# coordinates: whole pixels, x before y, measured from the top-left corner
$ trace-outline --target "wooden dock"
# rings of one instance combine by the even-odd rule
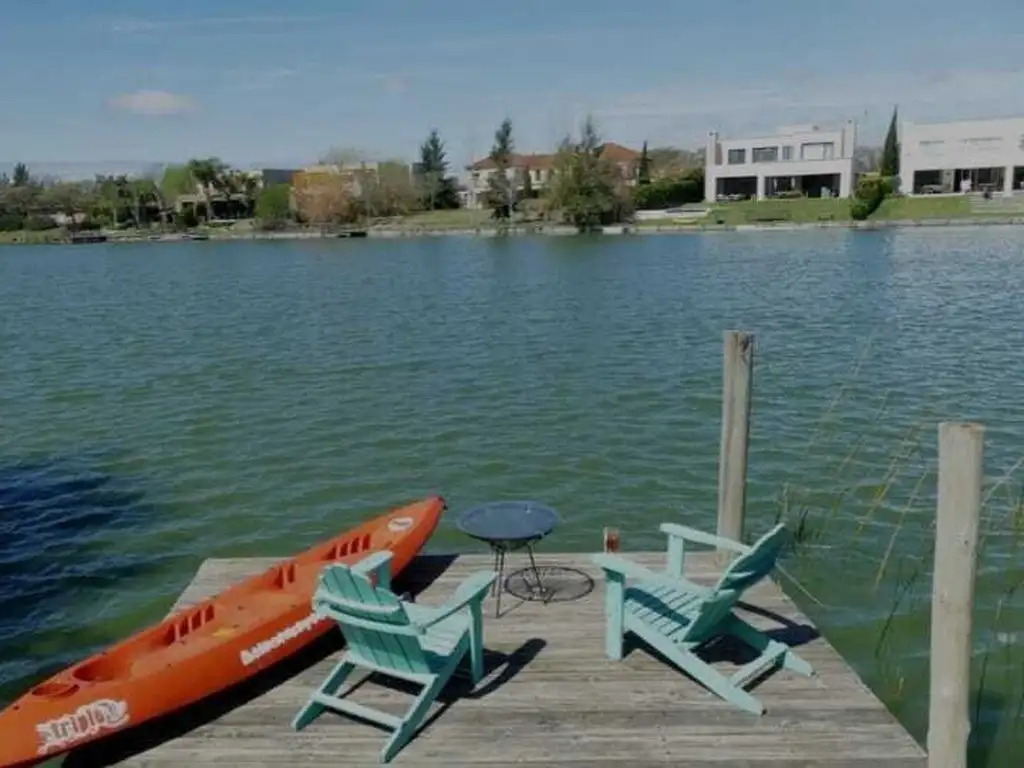
[[[411,766],[596,766],[711,765],[752,768],[795,766],[924,768],[927,759],[923,750],[775,584],[764,583],[747,593],[745,617],[763,628],[778,627],[778,634],[815,667],[818,677],[805,678],[780,669],[752,688],[769,711],[759,719],[718,699],[644,648],[634,648],[621,663],[608,660],[603,651],[603,582],[587,555],[579,554],[538,555],[538,565],[577,569],[574,578],[590,592],[575,600],[543,602],[524,601],[506,592],[502,597],[502,616],[495,618],[493,597],[485,604],[486,677],[475,692],[462,680],[451,684],[438,713],[392,763]],[[292,717],[335,662],[341,647],[340,632],[331,632],[316,648],[238,689],[106,745],[70,755],[64,766],[108,765],[147,766],[374,766],[387,734],[379,728],[327,713],[302,732],[290,729]],[[419,603],[440,604],[468,573],[494,565],[488,555],[436,556],[421,557],[394,587],[411,591]],[[206,560],[174,608],[184,607],[271,565],[272,559]],[[372,681],[355,692],[355,700],[398,713],[410,705],[411,695]],[[687,554],[687,575],[697,582],[711,583],[718,573],[713,553]],[[722,668],[744,661],[738,648],[718,652]],[[626,554],[647,565],[661,565],[664,554]],[[509,569],[525,566],[525,557],[511,556]]]

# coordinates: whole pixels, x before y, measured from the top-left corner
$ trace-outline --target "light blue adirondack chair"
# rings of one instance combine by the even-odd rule
[[[676,524],[661,524],[660,531],[668,536],[667,568],[658,573],[614,555],[599,554],[592,557],[605,573],[606,653],[613,660],[622,659],[625,634],[631,632],[720,697],[755,715],[763,715],[765,707],[745,689],[747,684],[779,664],[791,671],[808,676],[815,674],[813,668],[782,642],[773,640],[735,614],[733,609],[746,590],[768,576],[773,569],[786,538],[785,525],[778,524],[751,546]],[[713,588],[701,586],[684,579],[683,569],[685,541],[719,547],[738,554]],[[756,659],[742,666],[730,677],[726,677],[695,653],[701,646],[726,635],[737,637],[760,653]],[[636,580],[626,586],[627,578]]]
[[[376,723],[394,731],[380,753],[380,762],[389,762],[416,733],[436,698],[468,652],[473,685],[483,677],[483,628],[482,601],[497,576],[493,571],[471,574],[444,605],[434,608],[403,601],[390,590],[390,552],[378,552],[350,567],[339,564],[325,567],[312,600],[315,613],[337,620],[348,645],[344,656],[292,721],[293,728],[300,731],[327,709]],[[356,667],[422,685],[423,689],[405,716],[399,717],[344,699],[338,690]],[[376,587],[369,578],[375,571],[378,577]]]

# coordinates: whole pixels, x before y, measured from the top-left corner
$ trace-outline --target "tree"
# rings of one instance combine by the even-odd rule
[[[890,123],[883,148],[880,170],[882,176],[890,177],[899,175],[900,165],[900,152],[897,134],[897,108],[894,107]]]
[[[505,118],[495,133],[495,141],[489,156],[495,167],[488,179],[488,189],[487,196],[494,218],[506,221],[510,219],[514,200],[514,182],[509,172],[513,160],[514,144],[512,133],[512,122],[510,118]]]
[[[205,218],[208,223],[211,219],[213,214],[212,207],[212,198],[215,193],[222,193],[225,177],[229,169],[226,163],[215,157],[195,158],[189,160],[187,166],[192,176],[199,186],[205,209]]]
[[[638,185],[646,185],[650,183],[651,179],[651,170],[650,166],[651,162],[648,153],[648,147],[646,139],[643,143],[641,154],[638,166],[638,178],[637,176]]]
[[[556,173],[548,195],[549,208],[561,210],[564,219],[574,225],[581,231],[588,231],[626,218],[631,211],[631,203],[627,189],[617,167],[602,156],[602,143],[592,117],[588,116],[581,130],[580,140],[574,143],[567,137],[563,142],[556,159]]]
[[[531,168],[524,166],[521,170],[521,188],[518,195],[518,200],[528,200],[536,197],[536,193],[533,187]]]
[[[447,175],[448,167],[445,147],[437,129],[433,129],[420,147],[420,159],[418,169],[419,183],[422,189],[424,207],[429,210],[459,208],[459,200],[455,180]]]
[[[300,219],[307,223],[323,227],[328,225],[354,221],[358,214],[359,207],[352,189],[351,180],[340,172],[330,171],[296,173],[293,185],[296,209]]]
[[[13,169],[13,175],[11,181],[12,186],[23,187],[30,185],[32,180],[27,167],[24,163],[18,162]]]
[[[408,214],[419,207],[421,201],[419,191],[416,186],[410,166],[398,160],[377,162],[376,168],[369,168],[359,175],[357,199],[364,215],[371,217],[378,216],[384,217]]]
[[[269,230],[282,228],[291,217],[291,190],[288,184],[275,184],[260,190],[255,196],[255,217],[260,228]]]

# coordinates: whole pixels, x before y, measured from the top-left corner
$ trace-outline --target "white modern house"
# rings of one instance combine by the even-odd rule
[[[722,139],[716,131],[708,134],[705,163],[705,200],[756,198],[760,200],[775,197],[805,196],[814,197],[831,196],[850,197],[854,176],[854,151],[856,140],[856,124],[850,119],[838,130],[823,130],[813,124],[780,128],[776,135],[742,139]]]
[[[1024,188],[1024,117],[1018,118],[975,120],[925,124],[902,121],[900,128],[900,192],[907,194],[985,192],[1007,195]]]

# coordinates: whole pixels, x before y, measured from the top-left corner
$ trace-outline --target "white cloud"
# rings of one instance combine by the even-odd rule
[[[163,116],[179,114],[194,109],[196,105],[192,99],[184,95],[157,90],[139,90],[134,92],[121,94],[111,99],[110,103],[114,108],[141,115],[154,116]]]

